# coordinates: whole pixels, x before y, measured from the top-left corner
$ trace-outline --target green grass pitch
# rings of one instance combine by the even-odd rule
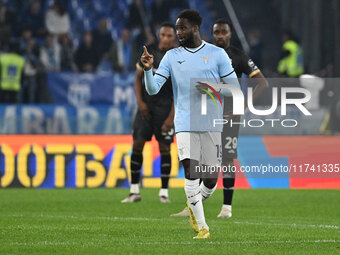
[[[211,230],[211,238],[207,240],[192,240],[195,233],[191,230],[187,218],[171,218],[169,215],[182,209],[186,203],[183,189],[170,189],[171,204],[159,204],[157,189],[142,189],[142,202],[134,204],[121,204],[120,202],[128,193],[128,189],[55,189],[51,190],[33,189],[2,189],[0,193],[0,254],[187,254],[340,254],[340,190],[235,190],[232,219],[217,219],[222,199],[222,191],[219,190],[204,204],[207,222]]]

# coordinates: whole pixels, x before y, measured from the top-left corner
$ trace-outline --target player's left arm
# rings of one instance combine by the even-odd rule
[[[254,78],[256,84],[255,88],[253,92],[253,102],[256,102],[267,88],[269,88],[269,85],[266,79],[263,75],[261,71],[255,64],[252,59],[251,59],[245,54],[243,54],[242,58],[242,62],[241,68],[242,66],[242,72],[248,75],[250,79],[251,78]]]
[[[250,78],[252,78],[256,79],[256,84],[255,88],[253,92],[253,102],[256,102],[258,100],[265,90],[269,88],[269,85],[266,79],[263,75],[261,71]]]

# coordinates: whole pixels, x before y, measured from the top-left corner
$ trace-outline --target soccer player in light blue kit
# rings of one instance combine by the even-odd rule
[[[239,89],[239,85],[229,57],[224,50],[220,48],[201,40],[199,30],[202,20],[200,14],[194,10],[184,10],[178,15],[176,23],[176,31],[181,46],[168,51],[163,58],[155,75],[152,72],[153,56],[149,54],[145,46],[140,60],[144,66],[144,74],[146,89],[151,96],[158,93],[165,82],[170,76],[172,81],[175,109],[175,128],[179,158],[185,170],[185,190],[190,217],[190,225],[198,234],[195,238],[202,239],[210,237],[209,226],[206,224],[202,201],[210,197],[216,188],[217,180],[217,175],[210,176],[210,178],[202,178],[202,184],[199,183],[200,179],[192,171],[198,166],[211,166],[218,167],[221,163],[220,153],[221,149],[221,139],[222,125],[212,125],[214,119],[223,119],[223,105],[216,104],[212,98],[205,97],[205,106],[202,102],[201,86],[195,86],[203,83],[207,84],[205,91],[209,88],[216,96],[220,93],[225,96],[231,96],[231,89],[215,85],[222,82],[230,84]]]

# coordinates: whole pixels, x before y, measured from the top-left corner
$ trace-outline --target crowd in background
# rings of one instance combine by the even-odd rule
[[[0,102],[5,103],[18,102],[29,103],[45,103],[49,102],[46,86],[46,72],[94,72],[100,70],[123,73],[133,71],[141,53],[143,45],[150,45],[156,42],[157,38],[156,32],[162,22],[172,20],[171,14],[173,10],[189,8],[188,2],[179,0],[152,0],[150,5],[146,8],[146,0],[140,0],[128,1],[127,12],[118,33],[114,36],[112,30],[112,24],[108,20],[116,18],[98,14],[97,19],[93,21],[91,26],[84,26],[79,32],[72,29],[72,14],[69,7],[71,2],[66,0],[33,0],[29,1],[11,0],[11,6],[4,2],[0,3],[0,68],[4,69],[12,58],[20,72],[12,71],[21,87],[19,91],[15,85],[15,93],[0,93]],[[278,73],[289,74],[288,69],[283,67],[293,63],[287,57],[296,53],[301,52],[299,45],[295,43],[293,51],[288,53],[283,44],[284,53],[281,58],[287,58],[286,62],[281,60],[279,69],[266,70],[262,69],[263,43],[261,36],[261,29],[253,28],[248,31],[247,36],[250,47],[249,55],[267,76],[277,77]],[[1,91],[6,87],[4,74],[1,69]],[[303,66],[302,58],[296,57],[301,62]],[[328,68],[319,72],[328,72]],[[21,69],[22,59],[25,63]],[[201,38],[206,39],[204,33]],[[299,74],[304,71],[300,68]],[[233,39],[237,38],[236,34]]]
[[[171,1],[155,0],[152,4],[150,9],[146,9],[143,0],[133,1],[129,6],[129,16],[115,41],[111,33],[108,29],[108,17],[103,16],[95,22],[95,28],[84,29],[81,34],[81,38],[72,37],[70,14],[67,10],[67,1],[57,0],[53,1],[50,7],[46,10],[42,7],[43,0],[31,0],[20,6],[19,1],[13,0],[18,5],[14,8],[10,8],[6,3],[0,3],[0,48],[1,54],[16,54],[22,57],[25,62],[20,79],[22,86],[21,92],[17,91],[16,96],[0,96],[0,100],[7,103],[19,101],[28,103],[37,102],[44,102],[44,96],[40,96],[36,91],[42,91],[46,85],[46,72],[65,72],[69,71],[76,72],[93,72],[99,69],[111,70],[115,72],[125,72],[134,71],[143,45],[155,43],[157,37],[156,32],[162,22],[170,19],[171,8],[188,8],[186,1]],[[75,46],[74,41],[80,42]]]
[[[67,11],[66,5],[67,1],[55,0],[48,10],[44,10],[41,5],[42,0],[33,0],[26,4],[26,9],[17,14],[18,10],[11,9],[4,3],[0,3],[0,50],[5,53],[8,48],[9,43],[19,43],[19,53],[29,60],[34,62],[34,65],[41,64],[41,68],[48,71],[94,71],[103,60],[109,60],[112,62],[119,62],[111,66],[116,71],[126,71],[133,70],[135,65],[131,65],[130,61],[135,61],[137,52],[134,52],[136,47],[153,43],[156,39],[155,33],[162,22],[170,19],[170,13],[172,8],[184,8],[188,7],[185,1],[176,1],[172,2],[160,0],[155,0],[150,10],[146,10],[143,0],[137,0],[131,3],[129,7],[129,17],[117,40],[113,41],[112,35],[108,28],[107,17],[103,17],[95,23],[97,23],[95,28],[83,31],[82,38],[77,38],[80,43],[76,47],[73,44],[75,38],[72,38],[70,15]]]
[[[46,72],[81,72],[110,71],[122,73],[134,71],[142,50],[142,46],[157,43],[156,34],[162,22],[171,20],[171,10],[189,8],[187,1],[175,0],[153,0],[147,9],[145,0],[134,0],[127,7],[128,12],[116,36],[112,34],[112,24],[108,20],[115,18],[99,14],[97,20],[92,22],[92,26],[83,27],[81,32],[72,30],[72,13],[68,11],[71,2],[64,0],[33,0],[24,2],[17,0],[13,0],[11,8],[5,3],[0,3],[0,51],[4,56],[0,63],[0,68],[8,68],[8,61],[13,61],[20,72],[15,72],[16,85],[11,88],[6,88],[4,93],[0,93],[0,102],[5,103],[18,102],[29,103],[49,103],[49,97],[46,84]],[[249,56],[254,60],[258,67],[262,69],[262,51],[263,47],[260,30],[255,28],[247,32],[250,46]],[[1,77],[1,89],[4,90],[4,77]],[[19,67],[22,60],[26,61],[24,67]],[[202,38],[207,40],[206,35],[202,34]],[[287,72],[283,67],[281,74]],[[90,9],[91,14],[96,11]]]

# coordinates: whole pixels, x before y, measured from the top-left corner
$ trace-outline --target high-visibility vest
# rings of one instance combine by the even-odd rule
[[[17,54],[11,53],[6,53],[0,56],[1,74],[1,80],[0,85],[2,90],[4,90],[19,91],[21,87],[21,79],[25,62],[24,58]]]
[[[286,73],[287,75],[291,77],[295,77],[299,76],[304,73],[303,60],[302,51],[299,45],[299,44],[294,41],[290,40],[287,40],[283,45],[283,50],[285,51],[289,51],[290,53],[287,57],[283,58],[279,63],[278,68],[278,72],[281,73]]]

